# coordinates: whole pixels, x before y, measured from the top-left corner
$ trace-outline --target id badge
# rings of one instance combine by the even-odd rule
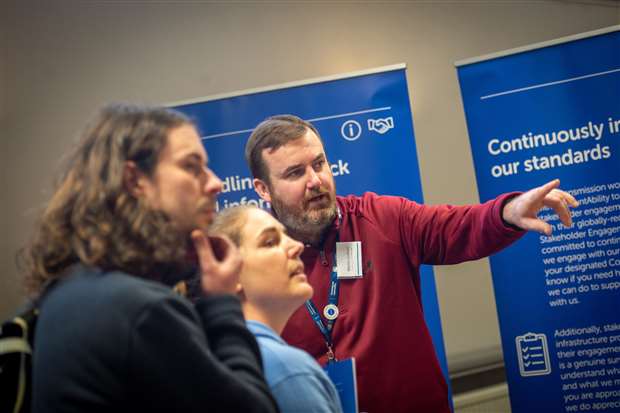
[[[339,279],[348,278],[360,278],[363,276],[362,263],[362,250],[360,241],[355,241],[351,242],[336,242],[336,266],[337,276]]]
[[[342,360],[330,362],[323,368],[335,386],[338,392],[343,412],[344,413],[358,413],[358,406],[357,389],[355,365],[355,358],[350,358]]]

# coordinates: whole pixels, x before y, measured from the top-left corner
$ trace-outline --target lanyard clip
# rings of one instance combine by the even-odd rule
[[[335,358],[335,354],[331,345],[327,344],[327,350],[328,348],[327,355],[328,363],[330,363],[338,360]]]

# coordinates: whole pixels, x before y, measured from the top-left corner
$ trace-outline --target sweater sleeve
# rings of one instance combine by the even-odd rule
[[[420,260],[414,264],[453,264],[485,257],[497,252],[506,247],[521,237],[526,232],[506,225],[501,218],[501,212],[506,200],[516,195],[512,193],[508,193],[482,204],[462,206],[440,205],[433,206],[421,205],[405,199],[401,200],[400,223],[401,239],[407,251],[414,260]]]
[[[276,412],[277,407],[263,378],[259,352],[255,339],[245,326],[239,302],[234,296],[215,296],[200,300],[196,306],[201,321],[189,302],[174,296],[168,296],[150,303],[140,313],[134,323],[128,356],[131,376],[139,379],[142,394],[134,395],[141,399],[144,411],[224,412],[239,411],[248,412]]]

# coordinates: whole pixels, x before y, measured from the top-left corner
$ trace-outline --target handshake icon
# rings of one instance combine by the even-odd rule
[[[390,130],[390,129],[394,128],[394,124],[393,117],[386,117],[388,118],[368,119],[368,130],[378,132],[379,134],[383,134]]]

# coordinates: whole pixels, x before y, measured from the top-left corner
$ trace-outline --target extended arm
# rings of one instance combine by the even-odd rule
[[[506,247],[523,235],[526,230],[534,230],[546,233],[550,230],[550,226],[535,216],[545,205],[553,208],[566,226],[572,224],[568,206],[577,206],[576,200],[566,192],[555,189],[560,184],[557,180],[521,194],[515,193],[505,194],[483,204],[464,206],[439,205],[435,206],[420,205],[410,201],[403,201],[400,212],[401,236],[411,257],[420,257],[420,263],[431,264],[452,264],[464,261],[478,259],[492,254]]]

